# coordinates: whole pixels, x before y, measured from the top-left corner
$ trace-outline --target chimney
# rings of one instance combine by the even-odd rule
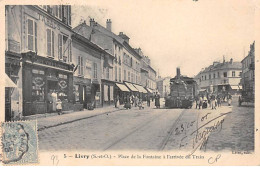
[[[177,67],[176,70],[177,75],[177,79],[180,79],[180,67]]]
[[[112,24],[111,19],[107,19],[106,24],[106,28],[107,30],[112,31]]]
[[[233,64],[233,59],[231,57],[230,62],[230,64]]]
[[[94,27],[95,23],[95,22],[94,18],[90,18],[90,27]]]
[[[119,36],[123,39],[125,40],[123,41],[127,41],[125,42],[129,43],[129,39],[130,39],[127,35],[122,32],[119,32]]]

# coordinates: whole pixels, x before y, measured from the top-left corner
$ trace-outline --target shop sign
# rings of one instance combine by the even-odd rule
[[[33,82],[37,88],[38,87],[41,88],[45,83],[42,77],[35,77],[33,80]]]
[[[60,82],[58,83],[62,90],[64,90],[67,86],[67,82],[64,80],[60,80],[62,81],[58,81]]]
[[[60,30],[60,28],[59,24],[56,23],[52,20],[38,13],[39,15],[39,20],[43,21],[45,24],[46,25],[54,29],[58,28],[56,29],[59,30]]]

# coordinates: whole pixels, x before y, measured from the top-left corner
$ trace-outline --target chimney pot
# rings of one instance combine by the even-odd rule
[[[106,24],[106,26],[107,30],[112,31],[112,24],[111,19],[107,19]]]
[[[95,24],[94,18],[90,18],[90,27],[93,27]]]

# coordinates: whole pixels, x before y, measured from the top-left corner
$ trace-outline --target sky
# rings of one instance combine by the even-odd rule
[[[226,61],[232,58],[236,61],[241,61],[248,52],[250,45],[254,40],[255,0],[200,0],[196,1],[190,0],[145,0],[141,1],[135,0],[127,1],[111,0],[109,1],[87,1],[82,6],[77,5],[72,7],[72,26],[74,27],[85,20],[89,25],[89,19],[92,18],[97,22],[105,27],[107,18],[112,20],[112,31],[116,34],[123,32],[130,37],[130,45],[134,48],[140,47],[145,55],[150,57],[153,66],[159,73],[163,77],[169,76],[174,77],[176,74],[176,67],[180,67],[182,75],[195,76],[201,69],[210,65],[215,61],[222,61],[224,55]]]

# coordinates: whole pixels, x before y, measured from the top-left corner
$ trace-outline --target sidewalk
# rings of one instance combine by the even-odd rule
[[[113,105],[104,107],[100,108],[97,108],[93,110],[86,110],[75,112],[68,112],[64,114],[60,115],[56,114],[58,113],[46,114],[38,115],[36,116],[26,117],[26,121],[27,120],[37,119],[38,132],[39,131],[49,128],[73,122],[80,120],[89,118],[104,114],[106,114],[122,110],[126,110],[124,107],[124,105],[121,105],[117,108],[113,107],[115,106]],[[135,109],[138,109],[138,107],[133,107],[129,110]],[[147,107],[146,104],[145,107]]]

